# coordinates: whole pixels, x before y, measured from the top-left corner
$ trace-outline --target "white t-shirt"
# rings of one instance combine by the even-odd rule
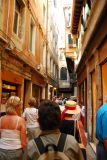
[[[25,118],[27,122],[26,123],[26,127],[28,128],[32,128],[39,127],[39,124],[37,118],[38,120],[38,109],[32,107],[30,108],[26,108],[23,113],[23,117]]]

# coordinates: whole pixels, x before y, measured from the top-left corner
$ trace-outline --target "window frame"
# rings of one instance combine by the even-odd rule
[[[29,36],[30,37],[29,40],[29,51],[34,55],[35,55],[36,47],[36,27],[33,19],[31,16],[30,23]],[[32,36],[31,33],[31,28],[32,28]],[[34,42],[34,46],[33,44]],[[31,27],[31,26],[32,26],[32,27]]]
[[[17,0],[15,0],[15,11],[14,11],[14,25],[13,25],[13,32],[19,37],[19,21],[20,21],[20,18],[21,16],[20,15],[21,14],[20,11],[18,11],[18,9],[16,8],[16,1],[17,1],[18,5],[19,5],[19,7],[21,7]],[[15,25],[15,14],[17,14],[18,15],[18,18],[17,18],[17,24]],[[15,26],[18,28],[16,29],[16,33],[14,29]],[[21,9],[19,8],[19,10]]]
[[[67,68],[66,67],[63,67],[60,69],[60,80],[67,80]],[[66,70],[66,73],[65,73]],[[66,74],[66,75],[65,74]]]

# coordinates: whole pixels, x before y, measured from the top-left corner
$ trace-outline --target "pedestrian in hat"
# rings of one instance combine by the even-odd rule
[[[73,115],[79,114],[81,111],[80,107],[77,104],[77,102],[69,100],[70,101],[66,101],[65,106],[65,108],[63,112],[62,113],[61,118],[62,120],[60,130],[63,134],[64,133],[68,134],[73,135],[81,146],[81,148],[85,148],[86,146],[86,139],[84,129],[81,121],[73,117],[76,117]],[[84,156],[86,156],[85,153]]]

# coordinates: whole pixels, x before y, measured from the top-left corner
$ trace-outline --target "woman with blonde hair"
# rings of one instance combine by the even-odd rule
[[[0,141],[0,160],[19,160],[19,158],[21,158],[23,154],[23,152],[26,148],[27,142],[26,132],[25,123],[24,119],[19,116],[18,115],[19,111],[21,111],[21,101],[19,97],[15,96],[12,96],[8,99],[7,104],[6,111],[6,115],[0,118],[0,132],[1,136]]]
[[[40,134],[40,130],[38,120],[38,112],[36,99],[33,97],[31,97],[31,99],[30,97],[28,101],[29,107],[25,108],[23,115],[24,119],[25,117],[27,130],[28,139],[30,140],[36,137]]]

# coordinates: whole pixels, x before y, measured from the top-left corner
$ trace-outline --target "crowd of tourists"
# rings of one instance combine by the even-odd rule
[[[1,116],[0,121],[0,160],[36,160],[40,157],[44,157],[45,156],[44,160],[46,160],[46,154],[42,154],[46,151],[45,149],[49,147],[50,143],[53,146],[57,147],[57,151],[63,152],[65,154],[61,157],[61,154],[58,155],[62,160],[86,160],[86,139],[84,129],[85,117],[84,119],[85,113],[85,108],[80,107],[75,100],[65,98],[63,99],[55,97],[51,100],[41,100],[40,105],[38,106],[34,97],[29,98],[28,105],[30,106],[25,108],[22,114],[20,114],[22,110],[22,103],[20,98],[16,96],[11,96],[6,103],[6,113]],[[52,153],[51,158],[52,160]]]

